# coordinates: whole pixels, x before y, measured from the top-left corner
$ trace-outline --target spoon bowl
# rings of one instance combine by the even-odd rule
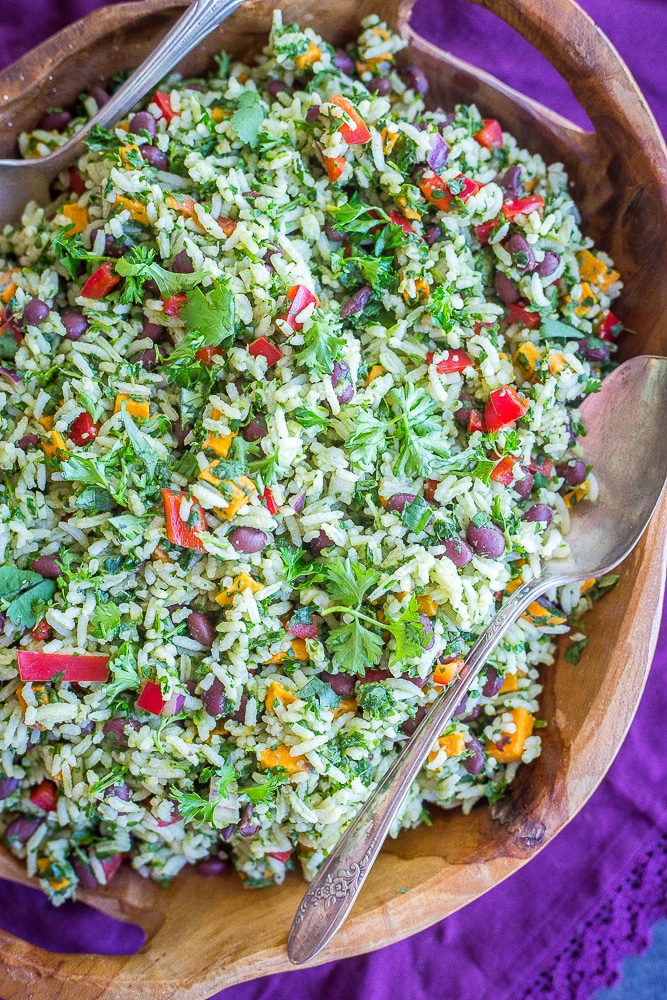
[[[599,393],[587,397],[581,409],[586,428],[585,455],[594,468],[599,490],[597,501],[581,503],[572,510],[568,558],[548,562],[539,577],[522,583],[508,598],[467,655],[459,676],[439,695],[409,741],[399,753],[308,888],[295,917],[288,940],[288,955],[294,965],[309,961],[327,944],[347,917],[409,789],[443,729],[449,723],[476,677],[508,629],[531,603],[551,588],[603,575],[618,565],[634,548],[648,524],[665,486],[667,467],[667,358],[640,356],[625,362],[605,379]]]

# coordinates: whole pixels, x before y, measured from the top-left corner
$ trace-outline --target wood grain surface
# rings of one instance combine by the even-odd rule
[[[466,818],[459,812],[435,813],[433,826],[406,832],[387,844],[348,923],[317,961],[326,961],[383,946],[422,929],[475,899],[528,862],[581,808],[606,773],[630,725],[646,680],[657,637],[666,561],[667,501],[663,501],[641,544],[623,566],[620,584],[589,615],[590,642],[578,668],[562,660],[545,674],[542,714],[549,720],[539,761],[521,768],[507,800],[490,809],[478,807]],[[638,336],[625,338],[624,353],[667,353],[667,151],[650,112],[622,60],[584,12],[570,0],[472,0],[508,21],[543,53],[566,78],[596,129],[588,134],[487,74],[443,53],[413,33],[408,24],[410,3],[336,0],[327,5],[300,0],[282,0],[284,19],[311,26],[336,45],[354,37],[360,18],[377,9],[411,41],[401,60],[423,67],[432,83],[428,101],[448,107],[458,101],[475,101],[484,115],[497,116],[524,146],[567,165],[588,234],[613,255],[626,284],[618,314]],[[7,1000],[200,1000],[233,983],[289,968],[285,947],[288,930],[305,885],[296,872],[282,885],[259,891],[246,891],[235,876],[214,884],[191,870],[181,873],[166,891],[125,869],[108,889],[81,895],[88,903],[117,917],[142,924],[150,940],[135,956],[56,955],[0,932],[0,995]],[[0,107],[0,156],[14,155],[16,134],[35,125],[49,105],[72,103],[86,83],[103,82],[118,71],[137,65],[183,10],[185,2],[144,0],[102,9],[61,32],[0,74],[0,93],[10,96]],[[266,40],[273,3],[250,0],[184,63],[185,73],[202,73],[221,46],[241,59],[252,57]],[[0,850],[0,875],[28,882],[18,861]]]

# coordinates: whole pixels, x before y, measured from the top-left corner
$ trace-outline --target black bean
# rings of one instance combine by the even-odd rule
[[[284,80],[270,80],[267,86],[267,91],[270,96],[274,97],[278,95],[279,93],[288,91],[288,87]]]
[[[337,394],[337,398],[340,404],[343,405],[349,403],[355,395],[355,387],[350,383],[346,383]]]
[[[149,339],[155,343],[157,343],[165,333],[165,327],[152,322],[146,317],[144,317],[142,327],[142,336]]]
[[[326,549],[333,547],[335,544],[333,540],[321,529],[318,535],[308,543],[311,553],[317,557]]]
[[[427,712],[427,706],[420,706],[417,710],[413,718],[405,720],[401,726],[402,732],[408,736],[412,736],[421,721]]]
[[[342,232],[335,228],[327,218],[324,224],[324,229],[328,239],[332,242],[336,242],[341,243],[345,241],[348,235],[346,232]]]
[[[486,672],[486,679],[482,689],[482,693],[485,697],[490,698],[498,694],[503,684],[503,678],[493,666],[489,665]]]
[[[320,104],[313,104],[308,110],[305,117],[306,122],[311,123],[315,121],[319,118],[320,112]]]
[[[221,857],[213,856],[201,860],[197,862],[196,867],[199,874],[208,877],[215,877],[220,875],[229,870],[231,866],[229,860]]]
[[[211,646],[216,637],[216,632],[215,628],[206,614],[198,611],[194,611],[188,616],[187,623],[187,628],[190,635],[194,640],[205,646]]]
[[[516,268],[521,272],[529,272],[535,269],[535,257],[531,246],[522,234],[516,233],[507,241],[507,249],[512,256]]]
[[[358,679],[358,683],[362,685],[369,683],[379,683],[393,676],[388,669],[380,668],[377,669],[366,669],[364,675]]]
[[[123,801],[130,801],[132,796],[132,791],[125,781],[111,786],[104,790],[103,795],[104,798],[108,798],[112,796],[116,797]]]
[[[96,101],[99,109],[103,107],[108,103],[110,96],[108,92],[104,88],[99,85],[93,85],[88,90],[89,95]]]
[[[37,326],[46,320],[50,314],[50,308],[42,299],[33,298],[28,301],[24,307],[23,316],[25,322],[29,325]]]
[[[168,155],[157,147],[149,144],[145,144],[140,147],[140,154],[146,163],[157,170],[164,171],[168,171],[169,163]]]
[[[442,232],[441,228],[432,224],[427,226],[424,235],[424,240],[428,246],[432,246],[442,236]]]
[[[171,269],[173,273],[185,274],[189,274],[193,273],[195,269],[191,258],[186,250],[182,250],[172,259]]]
[[[579,351],[584,359],[590,362],[596,363],[600,363],[608,361],[610,356],[608,345],[601,339],[590,337],[585,337],[579,343]]]
[[[34,446],[39,444],[40,439],[38,435],[34,434],[28,434],[23,437],[19,440],[18,445],[21,449],[26,450],[30,447]]]
[[[551,251],[547,251],[544,256],[543,260],[537,265],[536,270],[541,277],[545,277],[549,276],[555,272],[560,264],[561,259],[559,254]]]
[[[246,442],[255,442],[264,438],[268,435],[268,432],[264,418],[253,418],[241,431],[241,435]]]
[[[387,78],[377,77],[371,80],[367,85],[369,91],[379,96],[387,96],[391,91],[392,87],[391,80]]]
[[[245,720],[246,708],[248,700],[248,694],[242,693],[238,709],[229,716],[230,719],[239,723],[244,724]]]
[[[39,827],[42,821],[42,819],[25,816],[20,816],[13,820],[7,827],[4,834],[6,840],[10,843],[25,844]]]
[[[560,463],[556,467],[556,471],[559,476],[563,478],[568,485],[574,487],[581,484],[586,479],[587,473],[587,464],[582,459],[573,459]]]
[[[418,94],[425,95],[429,89],[428,81],[422,70],[414,66],[409,66],[400,70],[399,74],[406,86],[413,90]]]
[[[157,362],[157,355],[154,348],[148,348],[141,353],[138,360],[144,370],[148,371],[152,371],[155,369]]]
[[[467,541],[477,555],[493,559],[499,558],[504,554],[506,547],[505,536],[500,528],[492,524],[477,526],[471,521],[468,526],[466,536]]]
[[[243,808],[240,821],[237,828],[240,835],[244,837],[250,837],[255,835],[260,829],[260,824],[253,820],[253,815],[254,811],[252,803],[247,803]]]
[[[7,799],[18,789],[20,782],[17,778],[4,776],[6,777],[0,777],[0,801]]]
[[[521,181],[521,168],[518,164],[509,167],[499,182],[500,185],[510,198],[517,198],[523,191],[523,185]]]
[[[103,732],[110,742],[120,746],[128,746],[128,741],[127,728],[136,731],[140,729],[141,725],[138,720],[123,718],[113,718],[104,723]]]
[[[35,572],[47,578],[56,579],[61,576],[62,570],[57,561],[58,556],[47,556],[37,557],[31,564],[31,569]]]
[[[88,322],[84,315],[78,311],[73,310],[63,313],[61,319],[66,331],[66,339],[73,341],[79,341],[88,329]]]
[[[131,118],[129,124],[131,132],[136,135],[143,131],[147,132],[151,139],[154,139],[157,133],[157,120],[152,114],[146,111],[140,111]]]
[[[353,294],[342,307],[340,313],[341,317],[344,318],[360,313],[368,303],[372,294],[372,287],[369,285],[364,285]]]
[[[227,537],[233,548],[238,552],[244,554],[252,554],[263,550],[269,542],[269,538],[267,534],[259,529],[248,527],[240,527],[232,530]]]
[[[319,675],[321,680],[329,685],[339,697],[346,698],[353,694],[356,681],[356,676],[344,673],[332,673],[324,672]]]
[[[501,271],[497,270],[495,275],[494,284],[496,293],[503,303],[508,304],[516,303],[520,297],[519,293],[513,281]]]
[[[416,495],[405,493],[398,493],[391,496],[387,501],[385,509],[388,511],[402,513],[405,507],[412,503],[416,499]]]
[[[305,504],[306,494],[305,492],[302,492],[294,498],[294,499],[291,503],[293,509],[296,514],[300,514],[302,511]]]
[[[200,696],[204,707],[207,713],[214,718],[217,719],[227,715],[229,711],[230,705],[229,699],[226,697],[224,687],[219,678],[215,677],[213,682],[207,690],[201,692]]]
[[[334,56],[333,62],[337,69],[349,76],[355,72],[355,66],[354,62],[347,52],[341,49],[337,49]]]
[[[351,374],[349,366],[343,361],[335,361],[333,367],[331,375],[331,382],[333,387],[336,388],[340,382],[348,380]]]
[[[447,539],[442,543],[445,550],[442,555],[450,559],[457,568],[462,568],[468,564],[473,558],[473,553],[471,548],[463,538],[458,537]]]
[[[466,771],[473,775],[477,775],[483,770],[485,761],[484,752],[481,744],[475,735],[470,734],[465,742],[466,749],[473,751],[472,755],[464,758],[461,762]]]
[[[530,522],[537,522],[546,523],[547,527],[551,523],[553,515],[552,509],[547,504],[535,504],[526,511],[522,516],[522,520]]]
[[[54,111],[46,114],[42,119],[39,126],[42,129],[49,131],[62,131],[72,121],[72,115],[66,111]]]
[[[94,889],[100,887],[89,863],[78,859],[73,861],[72,866],[77,877],[81,888],[86,889]]]
[[[524,478],[513,483],[512,488],[518,495],[521,499],[526,500],[531,495],[534,483],[534,475],[522,465],[522,470],[524,473]]]

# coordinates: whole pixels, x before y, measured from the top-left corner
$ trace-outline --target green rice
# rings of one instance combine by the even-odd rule
[[[554,465],[582,455],[578,407],[608,369],[614,344],[597,338],[613,321],[608,309],[622,286],[605,253],[590,253],[562,164],[547,165],[503,132],[500,149],[480,144],[481,115],[473,105],[427,112],[417,79],[393,63],[404,42],[371,16],[351,50],[356,73],[338,70],[342,58],[311,29],[283,25],[278,12],[266,49],[253,68],[220,58],[217,72],[203,82],[170,78],[147,108],[157,119],[157,134],[97,130],[51,207],[26,206],[21,225],[0,235],[8,325],[0,337],[5,376],[0,394],[0,599],[5,615],[0,650],[0,832],[56,904],[75,895],[78,884],[104,884],[124,856],[141,875],[167,882],[185,865],[228,856],[248,886],[278,883],[296,860],[311,879],[442,685],[432,682],[437,664],[464,655],[518,579],[538,575],[545,560],[566,557],[570,507],[597,495],[594,474],[572,489]],[[540,668],[554,663],[556,639],[576,622],[569,654],[575,660],[586,641],[578,619],[611,580],[563,589],[512,627],[410,791],[391,834],[428,819],[426,804],[462,809],[501,797],[519,767],[540,755]],[[108,681],[21,680],[16,650],[109,656]],[[484,413],[492,392],[513,385],[528,410],[497,433],[471,429],[461,407]],[[506,549],[498,559],[476,554],[460,569],[445,552],[471,525],[497,525]],[[38,130],[21,138],[24,156],[43,156],[79,128],[97,106],[85,95],[64,134]],[[543,202],[507,221],[500,179],[518,165],[523,192]],[[439,134],[449,150],[437,173],[447,204],[427,199],[422,191]],[[60,574],[53,584],[17,571],[48,555],[58,557]],[[186,546],[169,539],[162,491],[173,492]],[[526,312],[509,311],[494,289],[498,271],[511,281]],[[82,295],[83,285],[102,267],[116,285],[101,298]],[[369,133],[368,141],[346,142],[358,126],[331,97],[347,97]],[[66,337],[67,309],[84,315],[88,329],[78,341]],[[239,528],[266,542],[253,554],[235,550]],[[311,292],[309,303],[289,316],[288,292],[299,285]],[[81,444],[71,426],[86,411],[97,433]],[[48,304],[47,315],[32,326],[23,316],[31,298]],[[160,714],[141,709],[149,683],[159,686]],[[164,328],[155,359],[143,326],[145,321]],[[191,613],[205,614],[216,638],[202,642]],[[471,360],[463,371],[437,371],[458,350]],[[521,519],[536,503],[550,508],[551,522]],[[270,366],[256,347],[264,337],[282,357]],[[150,144],[165,155],[157,170],[140,153]],[[506,249],[516,233],[527,240],[531,255]],[[53,794],[54,809],[41,809],[37,786]],[[249,421],[265,422],[265,436],[250,441]],[[387,97],[373,92],[378,76],[392,83]],[[480,185],[470,197],[461,187],[460,174]],[[512,488],[533,475],[529,497]],[[510,481],[493,478],[504,458]],[[558,265],[539,275],[547,254]],[[176,255],[189,274],[171,272]]]

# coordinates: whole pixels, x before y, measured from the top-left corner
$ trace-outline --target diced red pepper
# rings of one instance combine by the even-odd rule
[[[271,515],[277,514],[279,507],[275,500],[272,492],[270,488],[266,488],[263,495],[264,502],[267,509]]]
[[[488,431],[493,432],[514,423],[514,421],[525,415],[528,408],[528,402],[522,399],[514,388],[510,386],[505,386],[491,392],[490,398],[485,407],[485,420]]]
[[[554,470],[554,464],[552,460],[548,458],[544,458],[540,463],[535,462],[534,460],[530,462],[528,467],[530,472],[534,474],[539,473],[543,475],[547,478],[551,478]]]
[[[326,156],[322,158],[329,182],[334,184],[341,176],[345,168],[346,160],[344,156],[330,157]]]
[[[156,716],[160,715],[166,703],[160,685],[154,681],[150,680],[146,680],[139,696],[136,702],[136,707],[140,709]]]
[[[206,364],[212,364],[215,357],[223,354],[222,348],[218,345],[213,346],[207,346],[195,352],[195,357],[203,363]]]
[[[32,804],[46,812],[55,812],[57,808],[57,788],[54,782],[48,780],[44,780],[32,789],[29,795],[30,800]]]
[[[539,313],[527,309],[525,305],[518,303],[512,303],[508,305],[508,318],[510,323],[520,323],[531,329],[535,329],[539,327],[541,323],[541,317]]]
[[[490,475],[490,478],[504,486],[509,486],[514,482],[513,467],[518,460],[516,457],[506,456],[500,460]]]
[[[107,883],[108,884],[115,875],[124,859],[128,855],[125,853],[117,854],[104,859],[98,859],[104,871]]]
[[[253,357],[262,356],[267,360],[268,368],[277,363],[283,356],[282,352],[265,338],[261,337],[256,340],[248,347],[248,351]]]
[[[439,481],[434,479],[425,479],[423,486],[423,491],[424,497],[430,504],[435,500],[435,491],[439,485]]]
[[[406,234],[411,233],[415,234],[415,231],[409,220],[402,214],[394,209],[390,209],[388,213],[391,222],[400,227]]]
[[[216,220],[226,237],[230,237],[234,232],[237,226],[237,222],[229,217],[221,216]]]
[[[70,189],[79,196],[85,193],[85,183],[75,166],[71,166],[69,169],[69,175]]]
[[[85,446],[97,437],[99,430],[98,426],[93,419],[90,413],[83,411],[73,422],[70,428],[68,436],[77,446]]]
[[[316,618],[311,616],[311,620],[307,621],[299,620],[299,612],[292,617],[289,623],[287,629],[290,634],[302,640],[315,638],[318,633],[318,622]]]
[[[290,288],[286,295],[286,301],[287,309],[283,312],[279,314],[277,318],[283,320],[295,331],[301,331],[303,324],[296,319],[306,307],[312,304],[317,305],[319,300],[305,285],[299,284]]]
[[[343,138],[348,145],[361,144],[368,143],[371,139],[371,134],[365,123],[349,100],[341,95],[335,95],[329,99],[329,102],[341,108],[354,123],[354,127],[346,123],[340,124],[340,131]]]
[[[477,410],[473,408],[470,412],[468,420],[468,425],[467,430],[469,434],[478,431],[485,432],[485,423],[482,414]]]
[[[528,195],[530,196],[505,201],[501,210],[506,219],[513,221],[517,215],[522,214],[526,215],[534,211],[538,211],[544,208],[544,198],[540,195]]]
[[[184,292],[179,292],[163,301],[163,312],[168,315],[173,316],[178,316],[183,305],[188,302],[188,295]]]
[[[462,174],[457,175],[448,181],[443,180],[438,174],[423,174],[418,185],[424,197],[442,211],[448,210],[454,198],[460,199],[464,203],[481,189],[482,185]]]
[[[280,852],[268,852],[267,856],[275,859],[281,862],[287,862],[291,855],[291,850],[288,850]]]
[[[617,336],[622,332],[623,326],[621,322],[611,311],[607,311],[601,324],[596,333],[599,338],[607,341],[614,342]]]
[[[483,223],[474,227],[477,238],[481,245],[485,245],[489,242],[493,230],[498,224],[497,218]]]
[[[155,104],[159,107],[168,125],[173,118],[177,116],[178,113],[174,111],[171,104],[170,97],[167,93],[161,91],[157,91],[153,99]]]
[[[19,650],[17,656],[19,673],[22,681],[48,681],[56,675],[61,674],[64,681],[75,682],[91,681],[96,682],[107,682],[109,674],[109,656],[89,654],[82,655],[50,653],[28,650]]]
[[[444,352],[443,357],[435,363],[435,366],[438,373],[443,374],[459,373],[470,367],[475,365],[470,356],[464,350],[450,350]],[[427,353],[427,364],[432,365],[434,362],[434,352]]]
[[[177,494],[167,489],[162,489],[162,494],[166,524],[166,530],[169,541],[173,544],[196,551],[205,551],[204,545],[199,538],[194,526],[190,526],[181,518],[180,509],[182,500],[188,498],[186,493]],[[198,531],[205,530],[206,526],[204,511],[200,504],[194,503],[192,509],[197,515],[197,523],[196,527]]]
[[[51,637],[51,628],[45,619],[43,619],[35,625],[31,630],[31,635],[34,642],[45,642]]]
[[[480,145],[488,149],[493,150],[502,148],[504,144],[500,123],[494,119],[482,119],[483,127],[473,137]]]
[[[106,262],[95,270],[87,280],[84,285],[81,291],[81,295],[86,298],[98,300],[103,298],[113,290],[121,281],[121,276],[115,273],[113,262]]]

